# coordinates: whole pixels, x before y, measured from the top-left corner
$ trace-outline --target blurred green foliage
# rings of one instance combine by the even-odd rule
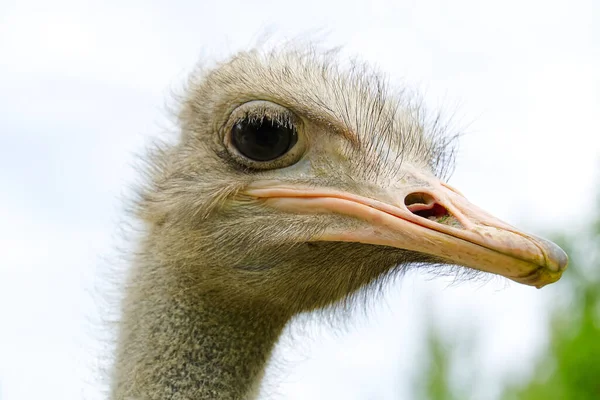
[[[600,400],[600,215],[593,222],[575,235],[552,238],[566,250],[570,258],[570,266],[557,285],[555,309],[551,315],[548,331],[549,344],[546,350],[535,362],[532,375],[524,381],[516,382],[507,382],[497,398],[503,400]],[[417,388],[417,399],[443,400],[474,399],[473,395],[465,392],[464,384],[458,385],[452,381],[452,359],[456,353],[456,345],[445,341],[434,325],[429,328],[427,351],[424,370]],[[458,390],[456,386],[463,386],[463,390]]]
[[[538,361],[531,380],[525,384],[507,388],[502,399],[511,400],[521,399],[534,400],[562,400],[566,399],[581,400],[600,400],[600,394],[600,219],[580,235],[559,240],[570,256],[571,262],[570,268],[564,275],[565,304],[554,313],[550,327],[550,342],[548,350]]]

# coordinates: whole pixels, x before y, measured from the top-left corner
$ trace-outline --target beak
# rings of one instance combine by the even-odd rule
[[[328,230],[311,241],[337,241],[389,246],[428,254],[454,264],[504,276],[514,281],[540,288],[558,280],[568,265],[568,257],[562,249],[550,241],[522,232],[471,204],[462,194],[436,178],[415,171],[412,175],[417,184],[386,190],[376,199],[327,188],[291,185],[273,181],[259,181],[244,190],[244,194],[263,200],[268,205],[290,213],[335,213],[350,216],[363,222],[359,227],[348,230]]]

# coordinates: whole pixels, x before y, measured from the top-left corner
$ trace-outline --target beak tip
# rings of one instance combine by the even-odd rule
[[[545,251],[546,255],[547,262],[548,268],[555,272],[563,272],[567,268],[568,264],[568,257],[564,250],[554,243],[545,239],[539,237],[535,237],[540,243]]]
[[[562,272],[563,271],[567,268],[568,264],[568,257],[566,253],[561,249],[558,247],[556,248],[560,251],[556,252],[559,254],[554,254],[558,266],[558,270]]]
[[[538,283],[534,284],[534,285],[537,289],[541,289],[546,286],[553,283],[557,282],[561,277],[562,276],[562,272],[548,272],[544,273],[543,273],[539,275]]]

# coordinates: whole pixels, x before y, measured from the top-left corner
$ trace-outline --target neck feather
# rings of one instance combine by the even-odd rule
[[[172,289],[181,286],[181,282],[173,282],[171,268],[152,265],[137,265],[133,268],[122,311],[112,389],[112,400],[179,399],[252,399],[256,397],[267,362],[288,318],[282,314],[259,305],[250,303],[236,305],[206,290],[185,291]]]

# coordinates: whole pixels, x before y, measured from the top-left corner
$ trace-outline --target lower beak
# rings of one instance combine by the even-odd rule
[[[270,206],[292,213],[335,213],[350,216],[363,222],[358,229],[347,230],[331,229],[310,240],[352,242],[387,246],[419,252],[437,257],[450,264],[459,265],[504,276],[517,282],[540,288],[558,280],[567,266],[568,258],[562,249],[550,241],[524,233],[494,217],[475,206],[453,188],[433,178],[428,178],[427,187],[413,187],[408,190],[395,190],[385,194],[386,202],[331,189],[287,185],[271,181],[255,182],[243,192],[247,195],[262,199]]]

